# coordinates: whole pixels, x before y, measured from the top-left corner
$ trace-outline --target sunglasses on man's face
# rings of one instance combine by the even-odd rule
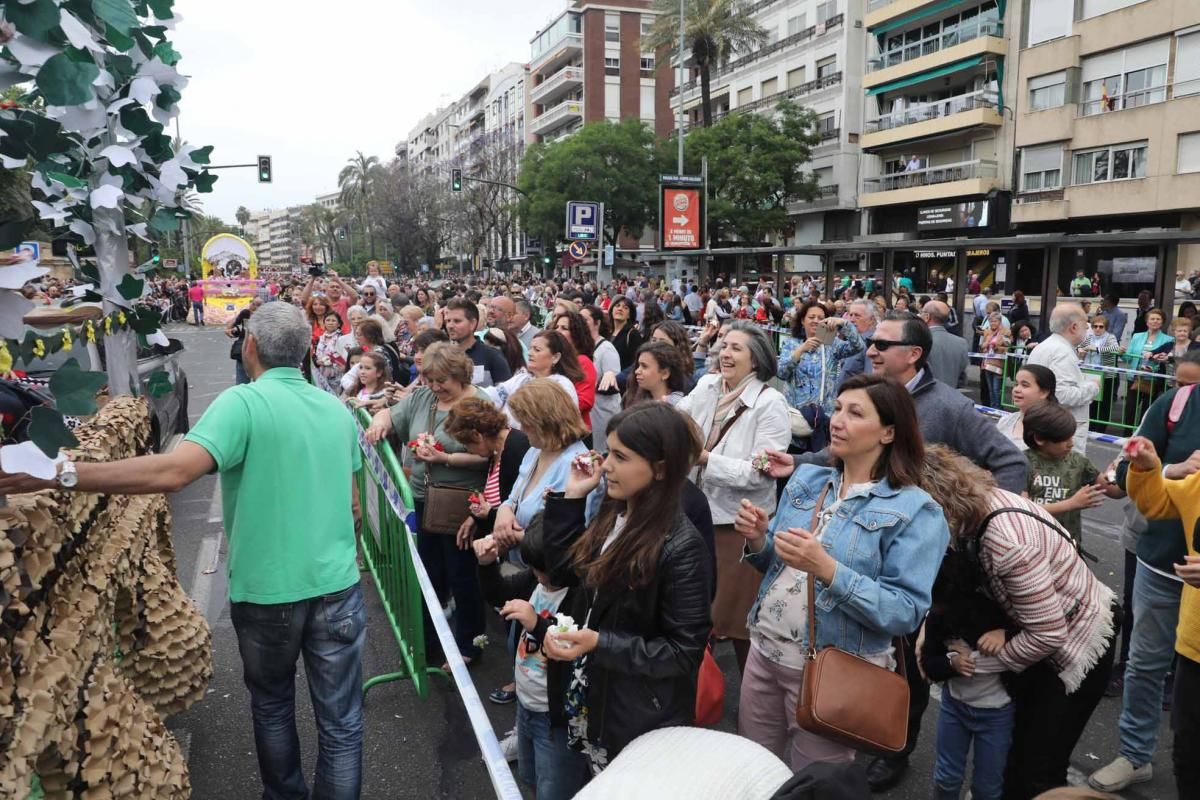
[[[913,344],[902,340],[892,340],[877,338],[869,338],[865,340],[867,347],[874,346],[877,351],[883,352],[894,346],[904,346],[906,347],[913,346]]]

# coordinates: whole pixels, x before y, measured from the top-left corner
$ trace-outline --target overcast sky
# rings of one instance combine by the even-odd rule
[[[528,62],[530,38],[569,3],[565,0],[345,0],[318,3],[307,0],[178,0],[175,7],[182,17],[172,39],[182,58],[178,68],[192,79],[180,103],[181,134],[190,144],[215,146],[213,164],[251,163],[259,153],[273,156],[274,184],[258,184],[255,169],[223,170],[212,194],[202,196],[205,212],[232,222],[238,205],[254,210],[309,203],[319,194],[337,190],[337,173],[357,149],[389,161],[395,147],[424,114],[461,96],[488,73],[510,62]]]

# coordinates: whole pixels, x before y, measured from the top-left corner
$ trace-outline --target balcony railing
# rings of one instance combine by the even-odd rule
[[[530,64],[531,69],[545,61],[560,50],[564,48],[578,49],[582,51],[583,45],[583,37],[582,33],[574,33],[568,32],[560,39],[550,46],[546,47],[541,53],[531,59]]]
[[[844,14],[838,14],[828,19],[824,24],[813,25],[806,29],[772,44],[747,54],[718,68],[710,68],[710,81],[714,81],[745,66],[779,51],[790,47],[825,33],[844,24]],[[681,88],[685,93],[700,86],[700,81],[696,78],[671,91],[672,96],[678,94]]]
[[[902,46],[872,58],[867,61],[868,72],[880,70],[913,60],[963,43],[987,36],[1003,37],[1003,22],[993,19],[976,19],[976,20],[960,24],[951,29],[911,42],[907,42]]]
[[[730,109],[734,112],[740,112],[754,111],[774,105],[783,100],[808,94],[840,84],[842,80],[842,72],[837,72],[773,94],[759,100]],[[714,119],[724,115],[714,114]]]
[[[825,143],[837,140],[840,138],[840,128],[835,127],[831,128],[820,128],[818,131],[820,143]]]
[[[940,100],[914,105],[900,111],[893,112],[867,121],[865,131],[869,133],[889,130],[908,125],[949,116],[977,108],[996,108],[998,99],[997,95],[988,89],[954,96]]]
[[[1134,108],[1164,102],[1168,99],[1166,85],[1111,95],[1107,98],[1085,101],[1079,104],[1080,116],[1088,116]]]
[[[559,92],[582,84],[583,80],[583,67],[569,66],[561,69],[533,88],[530,96],[533,103],[539,103],[543,100],[553,97]]]
[[[1055,188],[1023,192],[1017,196],[1015,202],[1020,205],[1060,201],[1065,199],[1064,189],[1060,187]]]
[[[535,133],[541,133],[552,130],[574,118],[583,118],[583,102],[579,100],[567,100],[546,110],[540,115],[532,119],[529,123],[530,129]]]
[[[998,166],[996,161],[976,159],[974,160],[898,172],[864,180],[866,191],[871,192],[890,191],[952,182],[977,178],[998,177]]]
[[[867,10],[871,12],[897,1],[895,0],[869,0]]]

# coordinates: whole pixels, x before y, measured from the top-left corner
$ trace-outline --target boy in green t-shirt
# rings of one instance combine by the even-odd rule
[[[1105,496],[1121,497],[1120,489],[1106,482],[1099,484],[1100,472],[1086,456],[1072,451],[1077,422],[1071,412],[1057,402],[1046,400],[1024,411],[1023,438],[1028,447],[1027,456],[1029,467],[1025,496],[1044,507],[1070,534],[1078,547],[1081,541],[1082,527],[1081,513],[1083,509],[1101,506]]]

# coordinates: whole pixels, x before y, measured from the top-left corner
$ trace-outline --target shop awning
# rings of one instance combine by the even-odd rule
[[[900,79],[873,87],[867,90],[867,95],[872,96],[896,90],[928,80],[946,75],[981,64],[983,60],[983,55],[979,55],[951,63],[935,69],[926,71]]]
[[[906,15],[889,20],[869,29],[870,33],[880,36],[890,31],[905,27],[911,23],[955,6],[961,4],[961,0],[942,0],[942,1],[919,9]],[[1003,21],[1005,17],[1007,0],[997,0],[998,18]]]

